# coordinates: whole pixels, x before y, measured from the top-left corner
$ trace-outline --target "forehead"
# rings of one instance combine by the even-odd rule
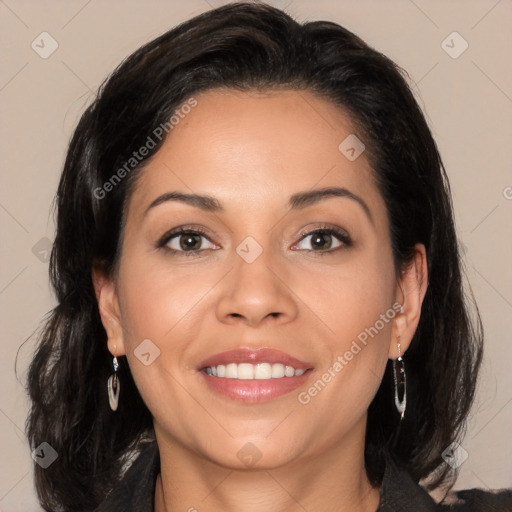
[[[350,118],[338,106],[307,91],[244,92],[229,90],[213,90],[194,96],[195,105],[176,118],[164,143],[143,171],[132,199],[134,208],[139,209],[153,200],[155,196],[169,190],[179,190],[185,193],[205,193],[217,197],[221,203],[242,206],[252,204],[263,204],[281,200],[283,204],[294,191],[333,186],[344,187],[359,195],[366,195],[370,201],[380,201],[365,152],[355,159],[345,151],[353,146],[358,153],[362,147],[357,145],[363,136],[355,130]]]

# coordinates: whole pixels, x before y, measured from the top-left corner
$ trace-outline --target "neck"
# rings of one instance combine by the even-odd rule
[[[318,512],[327,510],[339,512],[376,512],[380,498],[379,489],[372,487],[368,480],[364,466],[364,435],[357,443],[355,439],[347,440],[317,456],[301,457],[284,466],[268,469],[239,469],[227,468],[201,457],[178,444],[159,438],[157,433],[161,464],[161,472],[157,480],[155,499],[155,512],[212,512],[220,510],[231,512],[242,510],[246,512],[259,512],[263,510],[285,510],[289,512]]]

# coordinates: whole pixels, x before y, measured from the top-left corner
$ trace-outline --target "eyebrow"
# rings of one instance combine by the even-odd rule
[[[288,204],[291,210],[299,210],[313,205],[329,197],[344,197],[353,200],[361,206],[373,224],[373,219],[369,208],[365,201],[361,198],[347,189],[338,187],[330,187],[328,188],[318,189],[296,193],[290,197]],[[204,211],[216,213],[226,211],[217,199],[209,195],[187,194],[175,191],[171,191],[163,194],[155,199],[151,203],[145,211],[144,216],[152,209],[161,204],[171,201],[181,202],[198,208]]]
[[[219,201],[211,196],[195,194],[186,194],[175,191],[171,191],[163,194],[155,199],[151,203],[145,211],[144,216],[153,208],[163,203],[171,201],[182,202],[201,209],[208,212],[220,212],[224,210]]]
[[[331,197],[346,197],[356,202],[362,207],[369,219],[373,222],[371,212],[366,202],[360,197],[345,188],[335,187],[328,187],[330,188],[317,189],[304,192],[300,192],[291,196],[289,202],[289,206],[291,210],[301,209],[315,204],[324,199]]]

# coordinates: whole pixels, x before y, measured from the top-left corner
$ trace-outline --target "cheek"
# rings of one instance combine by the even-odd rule
[[[374,330],[375,324],[381,338],[389,338],[390,321],[396,313],[392,308],[395,294],[395,279],[392,259],[390,251],[368,251],[355,252],[342,264],[334,266],[312,266],[302,273],[302,277],[296,281],[293,289],[308,307],[320,328],[324,328],[326,334],[330,333],[329,339],[335,340],[336,350],[342,350],[352,339],[363,338],[368,329]],[[383,321],[380,315],[384,315]]]
[[[304,287],[304,293],[309,293],[310,304],[316,304],[318,315],[329,328],[330,334],[324,337],[325,346],[321,348],[325,356],[310,383],[297,398],[305,415],[319,419],[318,425],[313,428],[319,433],[314,438],[319,450],[331,445],[364,418],[367,410],[380,385],[388,358],[392,321],[396,314],[396,305],[393,309],[392,276],[384,279],[377,268],[361,265],[336,274],[331,274],[330,279],[324,281],[325,287],[321,293],[318,288]]]
[[[197,350],[197,344],[206,339],[211,333],[208,329],[211,319],[206,319],[206,308],[211,309],[211,292],[230,268],[222,266],[206,268],[185,262],[179,265],[171,265],[163,258],[152,258],[145,255],[138,256],[133,250],[130,257],[122,262],[120,276],[120,301],[125,350],[133,377],[143,398],[155,416],[169,416],[164,404],[175,403],[187,404],[190,398],[183,390],[182,372],[195,373],[195,368],[191,367],[190,361],[198,359],[192,352]],[[143,353],[150,353],[149,357],[140,359],[142,346],[147,346]]]
[[[394,303],[395,279],[391,250],[380,252],[376,250],[362,252],[345,265],[308,272],[308,276],[296,290],[314,314],[318,328],[325,331],[322,366],[316,377],[321,381],[313,389],[307,390],[303,402],[322,394],[322,398],[311,400],[318,409],[317,414],[321,413],[327,402],[334,404],[343,402],[345,406],[338,420],[343,421],[343,416],[348,414],[355,419],[363,414],[378,388],[388,359],[392,322],[397,313],[398,305]],[[332,411],[335,417],[339,408]]]
[[[222,269],[211,269],[207,272],[201,271],[195,266],[184,264],[178,268],[170,265],[166,265],[164,259],[151,263],[149,258],[145,261],[140,261],[144,258],[133,258],[124,265],[120,279],[123,283],[121,298],[122,320],[125,328],[128,345],[140,342],[140,338],[150,338],[163,343],[177,331],[182,330],[190,324],[190,320],[202,306],[201,301],[215,285],[222,273]]]
[[[183,373],[185,369],[184,361],[190,359],[189,352],[194,340],[200,339],[202,301],[218,280],[217,274],[189,269],[184,265],[177,271],[161,261],[153,262],[146,256],[138,258],[132,254],[131,258],[122,263],[120,277],[120,300],[125,349],[131,372],[142,397],[156,420],[168,424],[169,430],[184,437],[188,436],[182,422],[188,424],[204,412],[196,402],[190,399]],[[149,353],[148,358],[141,357],[141,346],[146,346],[143,353]],[[180,420],[169,411],[180,410]]]

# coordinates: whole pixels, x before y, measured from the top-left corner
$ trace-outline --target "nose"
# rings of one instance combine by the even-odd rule
[[[293,289],[290,276],[282,266],[278,267],[267,252],[263,252],[253,263],[248,263],[235,254],[234,261],[234,268],[222,282],[223,288],[216,307],[217,318],[222,322],[228,324],[242,323],[252,327],[255,327],[263,323],[287,323],[296,317],[298,312],[297,303],[294,299]]]

